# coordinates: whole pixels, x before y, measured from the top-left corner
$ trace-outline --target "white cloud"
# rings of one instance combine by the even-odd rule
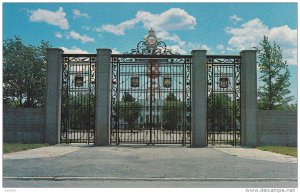
[[[91,30],[91,27],[89,26],[83,26],[80,28],[87,31]]]
[[[112,33],[116,35],[124,35],[126,30],[134,28],[137,23],[142,23],[146,29],[153,28],[158,31],[181,30],[189,30],[193,29],[196,25],[196,18],[188,14],[185,10],[177,8],[172,8],[168,10],[159,14],[153,14],[149,12],[143,11],[138,11],[135,18],[128,20],[124,21],[117,25],[109,24],[105,24],[98,28],[93,29],[98,32],[103,31]]]
[[[232,22],[236,25],[239,21],[243,20],[243,19],[239,17],[235,14],[230,16],[229,15],[229,20]]]
[[[72,46],[72,48],[60,47],[64,52],[66,54],[89,54],[91,53],[85,50],[83,50],[75,46]],[[110,49],[112,50],[112,54],[121,54],[121,52],[116,49],[118,48],[112,48],[114,49]]]
[[[218,53],[225,54],[230,54],[228,53],[236,54],[236,50],[235,50],[228,46],[221,44],[220,44],[216,46],[216,51],[217,49]]]
[[[199,48],[204,49],[208,49],[207,45],[202,45],[194,43],[187,43],[180,38],[179,36],[174,33],[170,33],[167,31],[178,30],[189,30],[193,29],[196,25],[196,19],[192,16],[188,14],[185,10],[177,8],[172,8],[168,10],[159,14],[153,14],[149,12],[143,11],[138,11],[135,18],[121,22],[121,23],[116,25],[110,24],[105,24],[100,27],[92,29],[97,32],[103,32],[103,31],[115,34],[116,35],[124,35],[126,30],[134,28],[138,23],[142,23],[146,29],[155,28],[157,37],[165,41],[169,41],[172,43],[167,48],[172,49],[173,52],[177,52],[181,54],[186,54],[191,51],[187,49]]]
[[[45,22],[51,25],[57,26],[65,30],[69,28],[69,24],[67,19],[64,17],[66,17],[66,13],[64,12],[62,7],[61,7],[57,10],[59,11],[54,12],[47,10],[39,9],[31,11],[30,10],[31,14],[29,20],[32,22]]]
[[[121,54],[121,52],[116,49],[118,48],[113,48],[112,50],[112,54]]]
[[[236,51],[230,47],[226,47],[227,52],[228,51],[232,51],[230,52]]]
[[[92,29],[95,31],[100,32],[107,32],[112,33],[116,35],[125,35],[126,30],[134,28],[138,23],[142,23],[146,29],[154,28],[156,32],[157,37],[162,39],[164,41],[168,41],[172,44],[168,45],[168,49],[172,49],[173,52],[177,52],[181,54],[190,54],[191,49],[201,49],[212,50],[206,45],[197,43],[187,42],[183,41],[178,35],[174,33],[170,33],[169,31],[178,30],[192,30],[196,25],[196,18],[188,14],[185,10],[177,8],[172,8],[159,14],[154,14],[149,12],[143,11],[138,11],[135,18],[124,21],[116,25],[110,24],[105,24],[100,27]]]
[[[60,32],[56,32],[55,35],[55,37],[59,38],[57,39],[62,39],[63,37],[63,36]]]
[[[260,19],[256,18],[247,22],[243,24],[238,28],[229,27],[225,28],[225,32],[233,36],[229,39],[228,44],[232,49],[239,50],[253,49],[253,47],[258,47],[260,42],[262,41],[264,35],[268,37],[270,42],[275,42],[280,46],[283,51],[283,57],[287,60],[289,64],[297,64],[297,30],[290,28],[286,25],[278,27],[274,27],[270,29],[268,26],[264,25]]]
[[[181,46],[182,46],[186,43],[185,42],[181,40],[181,38],[177,35],[175,33],[171,34],[169,32],[165,31],[161,31],[157,33],[156,34],[157,37],[162,39],[162,40],[166,41],[168,40],[180,45]]]
[[[285,26],[275,27],[270,29],[268,36],[270,41],[273,42],[275,41],[280,47],[283,51],[283,54],[289,64],[297,64],[297,31],[295,28],[294,30],[290,29],[287,25],[283,25]]]
[[[218,44],[220,45],[217,45],[216,49],[219,51],[223,54],[225,53],[226,49],[226,47],[222,44]]]
[[[90,16],[86,13],[81,13],[81,11],[77,9],[73,9],[73,18],[75,19],[81,17],[85,18],[89,18]]]
[[[81,41],[83,43],[91,42],[95,42],[95,39],[87,36],[88,35],[81,35],[78,33],[74,31],[71,31],[69,34],[70,38],[74,38],[73,39]]]
[[[199,43],[188,42],[183,45],[182,46],[178,45],[169,46],[169,48],[170,48],[174,51],[178,52],[180,54],[191,54],[192,50],[208,50],[206,51],[211,52],[212,50],[208,45]]]
[[[254,47],[258,45],[264,35],[267,35],[269,31],[268,27],[263,24],[260,20],[256,18],[257,19],[251,20],[249,21],[243,24],[242,24],[241,28],[238,28],[228,27],[224,30],[229,34],[232,35],[232,36],[228,42],[229,45],[234,48],[238,50],[250,49],[254,49],[251,47]]]
[[[65,47],[60,47],[64,52],[66,54],[89,54],[89,52],[85,50],[83,50],[77,47],[73,46],[71,47],[73,48],[69,49]]]
[[[178,45],[169,45],[171,46],[167,46],[167,48],[172,50],[172,53],[187,54],[187,52],[182,46]]]
[[[183,41],[179,36],[175,34],[176,33],[170,34],[170,33],[165,31],[161,31],[156,34],[158,38],[160,38],[164,41],[169,41],[171,44],[167,46],[169,50],[170,49],[171,49],[173,53],[186,54],[190,54],[192,50],[206,50],[210,51],[212,49],[207,46],[208,45],[198,43],[190,42]]]
[[[188,14],[185,10],[178,8],[172,8],[160,14],[153,14],[149,12],[143,11],[138,11],[136,15],[136,18],[143,23],[145,28],[148,29],[152,27],[157,30],[163,31],[176,30],[189,30],[193,29],[196,25],[196,18]]]
[[[275,27],[270,29],[269,34],[269,39],[272,41],[276,41],[279,45],[287,47],[288,46],[297,46],[297,32],[296,28],[295,30],[290,29],[287,25],[283,25],[285,26]]]
[[[189,52],[193,50],[207,50],[208,52],[213,50],[211,48],[210,49],[208,45],[204,44],[196,43],[192,42],[188,42],[185,47],[185,49],[189,51]]]
[[[217,47],[218,50],[224,50],[225,48],[225,46],[221,44],[220,43]]]
[[[123,35],[125,34],[125,30],[133,28],[135,25],[135,24],[139,22],[137,19],[130,19],[132,20],[128,20],[121,23],[117,25],[107,24],[101,26],[100,28],[96,28],[96,30],[94,31],[101,32],[99,31],[104,31],[112,33],[116,35]]]

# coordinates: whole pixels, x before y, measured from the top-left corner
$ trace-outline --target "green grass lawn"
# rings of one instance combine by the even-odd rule
[[[47,144],[28,144],[12,143],[4,143],[3,146],[3,153],[10,153],[15,152],[22,151],[30,149],[40,148],[41,147],[45,147],[49,145]]]
[[[273,152],[278,153],[285,155],[289,155],[292,156],[297,157],[297,147],[280,146],[258,146],[260,147],[256,147],[256,149],[260,149],[260,150]]]

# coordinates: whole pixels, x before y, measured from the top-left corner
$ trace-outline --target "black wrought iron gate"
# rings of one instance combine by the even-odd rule
[[[151,29],[145,41],[139,42],[136,49],[127,54],[112,54],[110,64],[112,68],[111,103],[111,116],[110,140],[111,144],[174,144],[191,145],[191,74],[192,56],[175,54],[167,48],[165,43],[156,38],[154,31]],[[240,73],[241,56],[207,56],[207,71],[208,75],[207,90],[207,137],[208,145],[215,145],[220,144],[237,146],[241,144],[241,105],[240,101],[241,83]],[[95,86],[96,54],[63,54],[63,65],[61,115],[61,143],[94,143],[95,123]]]
[[[208,93],[207,98],[207,124],[207,140],[209,145],[228,145],[235,146],[241,144],[241,111],[240,95],[241,89],[241,80],[240,76],[241,60],[240,56],[207,56],[207,60],[208,80],[207,89]]]
[[[94,143],[95,119],[95,76],[96,54],[82,54],[78,55],[72,54],[64,54],[63,57],[62,97],[61,120],[61,143]]]
[[[191,124],[191,64],[192,60],[191,56],[175,55],[168,50],[163,42],[157,41],[155,45],[151,45],[147,40],[139,43],[136,50],[135,48],[131,54],[116,55],[112,55],[111,59],[111,63],[113,70],[112,85],[111,144],[181,144],[183,145],[190,144]]]

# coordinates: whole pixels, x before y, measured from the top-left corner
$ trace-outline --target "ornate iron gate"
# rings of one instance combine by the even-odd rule
[[[167,49],[165,43],[157,39],[153,30],[149,30],[149,36],[138,44],[137,49],[132,50],[132,54],[112,55],[111,59],[111,63],[113,70],[112,84],[111,135],[111,144],[118,144],[181,144],[183,145],[190,144],[191,124],[191,63],[192,57],[189,55],[180,55],[172,54],[171,50]]]
[[[94,143],[95,119],[95,76],[96,54],[83,54],[79,55],[69,54],[64,54],[63,57],[62,97],[61,128],[61,143]]]
[[[208,80],[207,89],[208,93],[207,97],[207,111],[208,109],[207,118],[207,140],[209,145],[230,145],[235,146],[241,144],[241,115],[240,108],[241,110],[240,95],[241,90],[240,77],[240,68],[241,60],[240,56],[207,56],[207,60]]]

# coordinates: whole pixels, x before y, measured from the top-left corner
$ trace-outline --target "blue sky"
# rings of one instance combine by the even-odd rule
[[[67,53],[95,53],[97,48],[112,48],[114,53],[122,53],[130,51],[146,35],[149,28],[153,27],[156,31],[158,37],[162,38],[171,49],[183,54],[189,54],[194,49],[207,49],[209,54],[237,54],[244,49],[250,49],[261,41],[264,35],[268,36],[271,41],[275,41],[283,50],[284,57],[290,65],[292,94],[296,96],[297,91],[297,3],[291,3],[3,3],[3,39],[12,38],[19,35],[26,44],[36,45],[42,40],[48,40],[53,46],[62,48]]]

